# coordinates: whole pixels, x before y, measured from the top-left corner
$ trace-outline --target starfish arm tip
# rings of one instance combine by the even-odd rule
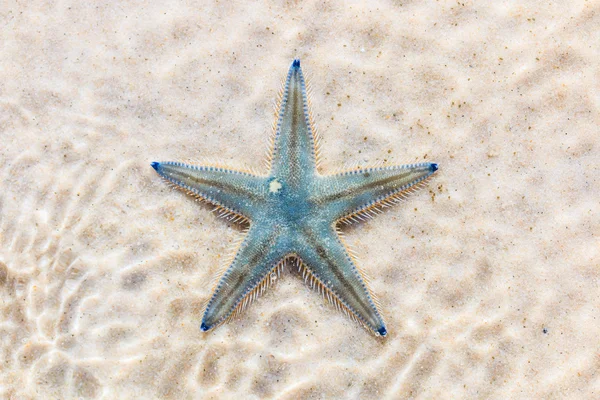
[[[439,168],[437,163],[431,163],[430,166],[431,172],[434,172],[438,170],[438,168]]]
[[[160,163],[155,161],[153,163],[152,161],[150,165],[153,167],[151,168],[154,168],[158,173],[159,166],[160,168]]]
[[[204,332],[208,331],[211,327],[209,326],[204,322],[202,322],[200,326],[200,330],[203,332]]]
[[[387,331],[385,327],[386,326],[384,326],[380,327],[377,331],[377,332],[380,336],[385,337],[387,335]]]
[[[301,67],[300,66],[300,59],[296,58],[293,60],[292,67],[297,68]]]

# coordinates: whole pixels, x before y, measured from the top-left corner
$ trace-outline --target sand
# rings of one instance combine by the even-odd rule
[[[417,1],[376,2],[96,2],[2,2],[0,20],[0,397],[8,399],[113,399],[324,398],[583,399],[600,398],[599,243],[600,1],[499,1],[493,2]],[[217,272],[242,230],[211,213],[211,208],[167,187],[150,166],[150,161],[217,159],[233,167],[261,168],[273,119],[272,102],[293,58],[299,57],[313,88],[312,106],[323,140],[323,173],[354,164],[436,162],[441,166],[428,188],[374,220],[345,230],[380,300],[389,335],[378,339],[329,305],[290,270],[239,319],[205,334],[198,327]]]

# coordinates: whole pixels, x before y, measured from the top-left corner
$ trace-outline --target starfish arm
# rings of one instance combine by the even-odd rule
[[[271,275],[274,272],[279,272],[285,255],[284,246],[279,242],[285,238],[275,229],[256,225],[251,227],[230,265],[219,280],[211,298],[208,303],[201,324],[201,330],[206,331],[224,322],[229,318],[241,311],[274,280]]]
[[[369,291],[365,278],[361,273],[339,237],[332,228],[330,227],[318,231],[313,228],[306,231],[303,237],[303,242],[299,247],[297,254],[304,268],[305,277],[309,277],[311,285],[316,286],[334,305],[378,335],[385,336],[387,332],[384,322],[378,311],[373,295]]]
[[[317,194],[313,201],[318,204],[322,204],[336,220],[349,221],[359,220],[371,216],[383,207],[390,205],[399,200],[403,199],[410,193],[418,189],[438,169],[438,165],[434,163],[421,163],[412,165],[370,168],[353,170],[330,176],[324,176],[319,179]]]
[[[245,219],[251,218],[252,212],[251,204],[264,199],[267,184],[266,179],[244,172],[229,170],[222,168],[190,165],[178,162],[152,162],[152,167],[165,179],[179,188],[210,203],[215,205],[227,212]]]
[[[315,136],[310,121],[305,81],[300,66],[300,60],[295,60],[289,70],[280,103],[276,131],[271,159],[271,175],[287,182],[289,186],[296,187],[301,186],[306,178],[314,175],[315,165]]]

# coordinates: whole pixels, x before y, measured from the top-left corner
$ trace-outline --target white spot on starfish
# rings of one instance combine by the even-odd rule
[[[278,193],[279,191],[282,187],[281,183],[276,179],[272,181],[271,181],[269,185],[269,192],[272,193]]]

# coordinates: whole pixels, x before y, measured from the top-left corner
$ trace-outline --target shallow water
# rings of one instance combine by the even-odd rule
[[[352,3],[340,8],[319,2],[134,4],[6,3],[0,15],[0,161],[0,396],[11,399],[56,398],[592,398],[598,397],[600,223],[598,198],[599,50],[600,2],[578,1],[554,5],[542,2],[403,2]],[[344,229],[380,300],[389,333],[385,339],[376,338],[332,308],[288,268],[276,285],[236,320],[206,334],[198,326],[216,274],[241,231],[183,194],[167,187],[148,164],[155,160],[217,159],[231,166],[261,169],[273,118],[272,103],[293,57],[300,57],[313,88],[312,107],[323,141],[323,173],[354,164],[438,162],[440,170],[427,188],[373,221]]]

